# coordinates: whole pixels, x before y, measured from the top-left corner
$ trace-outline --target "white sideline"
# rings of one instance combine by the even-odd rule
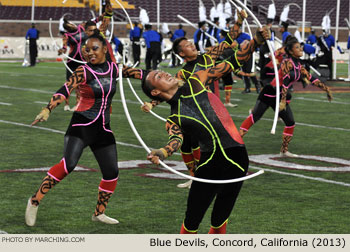
[[[254,169],[267,171],[268,172],[297,177],[327,183],[340,185],[348,187],[350,187],[350,184],[347,183],[330,180],[325,179],[317,177],[312,177],[299,174],[292,173],[279,171],[277,170],[262,168],[255,166],[250,165],[249,168]],[[15,125],[19,126],[30,127],[55,133],[64,134],[65,134],[65,132],[48,128],[37,126],[31,126],[27,124],[17,123],[18,122],[13,122],[2,120],[0,120],[0,123],[3,123]],[[116,142],[117,144],[131,147],[143,149],[143,147],[138,145],[131,144],[120,142]],[[178,153],[173,153],[176,154],[181,155]]]

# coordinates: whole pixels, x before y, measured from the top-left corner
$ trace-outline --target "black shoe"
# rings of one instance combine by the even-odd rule
[[[242,91],[242,94],[249,93],[251,92],[250,89],[246,89]]]

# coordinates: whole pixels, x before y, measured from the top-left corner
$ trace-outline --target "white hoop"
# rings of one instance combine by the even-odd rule
[[[160,164],[166,169],[173,173],[183,177],[187,179],[193,180],[199,182],[216,184],[220,184],[233,183],[243,181],[257,176],[265,172],[263,171],[265,170],[261,170],[253,174],[246,176],[234,179],[224,180],[211,180],[199,178],[187,175],[180,172],[166,165],[164,162],[160,161]],[[123,65],[119,63],[119,85],[122,103],[123,105],[124,111],[130,126],[136,137],[140,143],[147,152],[148,153],[152,152],[151,151],[141,138],[136,129],[129,114],[126,102],[125,97],[123,86],[122,73],[122,69]]]
[[[278,70],[276,62],[274,55],[274,52],[272,48],[271,41],[267,40],[266,42],[270,51],[273,64],[275,73],[276,85],[276,102],[274,119],[272,128],[271,130],[271,134],[275,134],[275,132],[277,124],[279,111],[280,93],[280,86],[279,79]],[[241,1],[237,0],[235,0],[241,7],[245,9],[250,16],[254,19],[259,28],[263,28],[261,24],[255,15],[250,11],[248,7],[245,6]],[[231,2],[232,4],[232,0],[228,0]]]
[[[49,32],[51,40],[55,43],[56,49],[60,50],[58,49],[60,49],[53,37],[52,33],[52,29],[51,25],[52,19],[51,17],[49,20]],[[69,68],[64,59],[63,56],[60,56],[60,57],[62,61],[62,62],[66,68],[71,73],[73,73],[73,71]]]
[[[166,169],[173,173],[183,177],[187,179],[194,180],[198,182],[210,183],[221,184],[231,183],[243,181],[257,176],[265,172],[263,171],[265,170],[261,170],[253,174],[239,178],[235,179],[225,180],[210,180],[198,178],[184,174],[173,169],[165,164],[164,162],[160,161],[160,164]],[[128,110],[126,102],[124,93],[122,75],[122,71],[123,65],[119,63],[118,69],[119,67],[119,85],[122,103],[124,111],[130,126],[136,137],[140,143],[147,152],[148,153],[152,152],[144,142],[138,133],[133,123]],[[129,16],[126,11],[125,11],[130,22],[131,23],[130,17]]]
[[[145,104],[143,102],[137,94],[132,85],[128,77],[127,80],[130,88],[134,95],[137,99],[141,105]],[[157,118],[165,122],[166,122],[166,119],[153,112],[154,111],[150,110],[150,113]]]
[[[125,9],[123,5],[117,0],[114,1],[122,8],[122,9],[126,15],[128,19],[130,24],[130,27],[133,31],[133,25],[131,21],[131,19],[128,13]]]
[[[244,23],[245,23],[248,29],[249,34],[252,40],[253,37],[253,34],[252,34],[250,26],[247,20],[245,19],[244,18]],[[253,51],[252,56],[252,66],[251,71],[254,72],[255,72],[255,55]],[[233,2],[230,3],[233,4],[238,11],[238,6]]]

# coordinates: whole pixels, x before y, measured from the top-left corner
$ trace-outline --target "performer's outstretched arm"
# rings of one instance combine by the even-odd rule
[[[312,75],[302,66],[301,71],[302,78],[304,79],[305,83],[309,84],[307,85],[311,84],[318,87],[327,93],[327,98],[330,102],[333,98],[333,97],[329,87],[325,84],[322,82],[317,78]]]
[[[177,118],[176,115],[171,115],[168,119],[166,123],[166,129],[169,135],[169,140],[166,146],[162,148],[153,150],[151,152],[146,158],[155,164],[159,164],[159,160],[163,160],[170,156],[180,148],[182,144],[183,138],[183,134],[177,122]]]
[[[67,99],[75,88],[77,88],[81,83],[85,83],[84,72],[84,71],[83,67],[78,67],[73,73],[68,80],[52,97],[50,101],[46,107],[42,109],[42,110],[36,117],[32,124],[33,125],[34,125],[39,122],[46,121],[47,121],[48,117],[52,110]]]

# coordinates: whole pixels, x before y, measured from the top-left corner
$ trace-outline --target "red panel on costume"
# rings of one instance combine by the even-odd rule
[[[220,98],[219,82],[219,80],[216,80],[215,82],[214,80],[214,92],[217,97]]]
[[[115,180],[101,180],[99,187],[100,190],[113,193],[117,185],[117,179],[113,179]]]
[[[219,228],[215,228],[211,227],[208,234],[226,234],[226,230],[227,222],[226,222]]]
[[[227,110],[223,104],[218,98],[218,97],[211,93],[208,93],[208,97],[210,104],[214,110],[221,123],[232,138],[237,142],[241,144],[245,144],[244,143],[232,119]]]
[[[288,135],[292,136],[294,132],[295,125],[291,126],[287,127],[289,126],[285,126],[283,133],[284,135]]]
[[[79,86],[79,91],[80,97],[79,102],[77,106],[76,111],[85,111],[89,109],[93,106],[95,102],[95,98],[94,93],[92,89],[89,85],[85,84]]]
[[[64,165],[64,159],[62,159],[59,163],[50,168],[50,171],[49,169],[48,174],[52,177],[57,181],[61,181],[67,174]]]
[[[241,125],[240,128],[247,131],[247,130],[251,129],[250,128],[254,123],[252,118],[252,114],[250,114],[244,121]]]
[[[279,81],[280,87],[283,83],[283,76],[284,78],[283,74],[282,69],[279,69],[278,71]],[[271,83],[272,86],[276,87],[276,78],[274,78]]]
[[[180,232],[180,234],[197,234],[197,232],[190,232],[185,229],[184,224],[182,224]]]
[[[186,163],[190,163],[188,162],[194,161],[194,157],[193,156],[191,152],[191,154],[187,154],[181,153],[183,161]]]
[[[200,148],[199,148],[195,150],[192,150],[193,155],[195,159],[196,160],[200,160]]]

